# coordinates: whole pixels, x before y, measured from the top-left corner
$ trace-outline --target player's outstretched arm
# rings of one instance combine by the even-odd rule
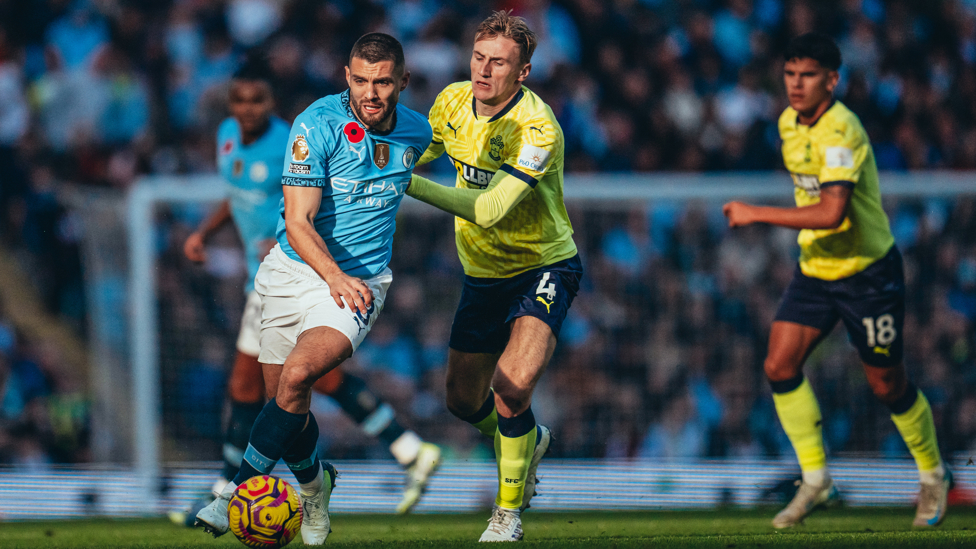
[[[428,163],[440,157],[445,151],[445,146],[443,142],[436,141],[432,141],[419,160],[418,159],[415,165],[420,166]]]
[[[416,162],[416,166],[421,166],[430,162],[440,157],[446,150],[443,137],[440,132],[444,122],[443,116],[445,105],[447,89],[441,91],[436,98],[428,114],[428,121],[431,127],[432,132],[431,141],[427,148],[421,156]]]
[[[184,254],[189,260],[199,263],[206,261],[205,240],[215,231],[231,220],[232,217],[229,200],[224,200],[219,207],[202,222],[196,231],[187,238],[184,244]]]
[[[444,186],[415,174],[412,176],[411,183],[407,190],[408,195],[475,224],[483,228],[490,228],[503,218],[526,196],[533,190],[532,186],[506,172],[499,170],[494,176],[486,189],[469,189]]]
[[[755,223],[765,223],[795,229],[833,229],[839,227],[843,222],[852,191],[852,184],[835,184],[821,188],[820,202],[814,205],[791,208],[757,206],[734,201],[723,205],[723,214],[728,218],[730,227],[746,226]]]
[[[365,315],[372,302],[373,296],[371,290],[360,279],[346,275],[338,266],[322,238],[315,229],[314,220],[320,208],[322,199],[322,188],[284,185],[283,189],[284,199],[286,231],[288,242],[299,256],[329,285],[331,294],[339,307],[344,308],[343,299],[353,307]]]

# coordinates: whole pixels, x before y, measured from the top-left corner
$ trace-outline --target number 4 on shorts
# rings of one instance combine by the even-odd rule
[[[545,294],[548,301],[553,301],[556,293],[556,289],[554,281],[546,285],[550,278],[550,272],[545,272],[537,288],[536,293],[539,294]]]

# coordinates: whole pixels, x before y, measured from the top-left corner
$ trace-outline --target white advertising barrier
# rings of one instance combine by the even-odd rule
[[[776,485],[798,478],[799,472],[794,462],[732,459],[672,462],[571,460],[546,460],[540,468],[539,494],[531,503],[535,511],[708,509],[723,505],[747,508],[764,504],[779,505],[777,498],[769,493]],[[157,499],[149,501],[140,489],[141,478],[133,468],[58,467],[43,471],[0,468],[0,520],[26,520],[92,517],[125,517],[156,516],[185,508],[208,491],[219,469],[220,463],[163,467]],[[837,459],[831,461],[831,470],[845,503],[851,506],[913,506],[918,489],[916,468],[912,460],[872,459]],[[329,507],[334,513],[393,513],[400,498],[404,476],[401,468],[393,461],[335,461],[340,475]],[[420,513],[464,513],[490,508],[497,484],[495,462],[446,462],[432,480],[427,494],[414,511]],[[962,459],[953,463],[958,487],[967,501],[972,501],[976,470]],[[274,473],[289,481],[294,481],[288,469],[280,465]]]

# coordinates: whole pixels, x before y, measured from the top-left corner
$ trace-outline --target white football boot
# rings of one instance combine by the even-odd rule
[[[952,488],[954,483],[951,471],[946,468],[941,481],[935,484],[920,483],[920,490],[918,499],[917,514],[912,524],[916,527],[933,527],[939,525],[944,519],[947,509],[948,492]]]
[[[202,527],[204,531],[211,534],[216,538],[227,533],[229,529],[228,506],[231,499],[237,487],[233,482],[228,482],[223,489],[211,503],[199,511],[196,515],[194,526]]]
[[[301,532],[303,541],[306,545],[323,545],[331,531],[331,526],[328,508],[332,491],[334,489],[337,473],[334,467],[326,462],[321,462],[322,466],[317,479],[312,484],[317,484],[321,487],[315,491],[310,490],[306,491],[305,485],[300,485],[299,494],[302,503],[303,515]],[[329,477],[327,483],[325,477],[326,473]]]
[[[530,501],[532,497],[536,495],[536,486],[539,482],[537,475],[538,467],[544,455],[548,453],[553,439],[550,429],[542,425],[538,425],[537,428],[541,434],[535,448],[528,470],[524,488],[523,503],[520,510],[524,510],[530,507]]]
[[[425,491],[430,478],[441,464],[441,450],[438,446],[431,443],[424,442],[421,446],[416,458],[406,471],[407,478],[403,497],[396,509],[397,514],[407,514],[417,504]]]
[[[798,481],[799,488],[791,502],[775,516],[772,522],[773,527],[779,529],[791,527],[801,523],[803,519],[819,507],[828,507],[841,504],[838,491],[830,477],[825,475],[824,484],[817,486]]]
[[[520,515],[521,511],[501,508],[496,505],[493,508],[492,515],[489,521],[489,526],[479,539],[479,542],[510,542],[521,541],[523,537]]]
[[[222,493],[224,489],[231,481],[220,476],[215,481],[211,489],[211,493],[214,498],[218,497],[220,493]]]

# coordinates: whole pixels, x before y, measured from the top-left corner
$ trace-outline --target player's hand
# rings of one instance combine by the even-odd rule
[[[184,254],[189,260],[198,263],[202,263],[206,261],[207,257],[203,234],[198,231],[191,234],[186,240],[184,244]]]
[[[724,204],[722,210],[724,215],[728,218],[729,226],[731,228],[749,225],[755,222],[752,216],[752,210],[750,205],[736,201]]]
[[[343,297],[348,304],[349,302],[351,308],[365,316],[373,300],[373,294],[369,287],[359,278],[349,276],[339,271],[326,278],[326,282],[329,284],[330,292],[336,303],[340,308],[344,308]]]

